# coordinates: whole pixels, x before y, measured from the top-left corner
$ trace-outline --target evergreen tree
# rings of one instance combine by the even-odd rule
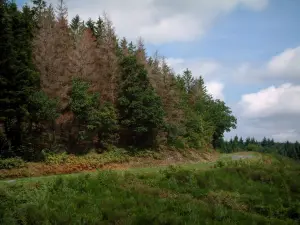
[[[86,27],[90,29],[94,37],[96,37],[95,28],[95,23],[94,22],[90,17],[86,23]]]
[[[245,147],[247,147],[251,142],[251,141],[250,137],[247,137],[245,141]]]
[[[106,31],[104,22],[100,16],[96,22],[95,29],[96,30],[94,30],[96,38],[97,38],[98,44],[102,44],[104,41],[106,35]]]
[[[120,117],[120,124],[122,129],[121,140],[127,139],[130,145],[141,146],[145,147],[148,146],[150,147],[154,145],[155,140],[158,130],[163,123],[164,113],[160,98],[151,86],[148,77],[147,70],[142,65],[138,64],[135,56],[124,56],[121,62],[121,80],[119,96],[117,105]]]
[[[77,41],[78,43],[83,33],[86,28],[84,23],[81,19],[79,15],[76,15],[71,21],[70,27],[75,41],[75,44],[77,44]]]
[[[195,81],[190,70],[188,69],[186,69],[183,73],[183,80],[185,87],[186,92],[189,93],[190,93],[192,89],[192,85],[193,86]]]
[[[34,69],[32,62],[32,48],[33,16],[28,7],[24,7],[22,12],[18,10],[16,3],[7,2],[0,5],[0,69],[1,67],[0,76],[0,115],[2,123],[4,123],[6,137],[14,148],[17,149],[22,145],[23,133],[23,124],[28,118],[28,101],[29,97],[36,87],[38,83],[38,76]]]
[[[32,9],[33,15],[34,20],[38,28],[39,24],[38,23],[40,19],[40,18],[45,11],[45,10],[47,6],[46,2],[43,0],[32,0],[33,5]]]
[[[250,143],[253,144],[257,144],[257,142],[253,136],[250,140]]]
[[[245,148],[244,143],[244,141],[242,137],[240,137],[239,142],[239,147],[240,149],[244,149]]]
[[[133,43],[132,40],[130,43],[129,41],[128,47],[128,51],[130,55],[134,55],[136,51],[137,48],[136,47]]]
[[[267,137],[264,137],[261,143],[262,148],[263,147],[267,147],[268,146],[268,142],[266,138]]]

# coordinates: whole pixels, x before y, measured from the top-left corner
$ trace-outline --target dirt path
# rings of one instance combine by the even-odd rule
[[[232,160],[234,160],[247,159],[255,157],[254,155],[249,155],[251,154],[247,155],[243,155],[245,154],[241,155],[236,154],[231,156]]]

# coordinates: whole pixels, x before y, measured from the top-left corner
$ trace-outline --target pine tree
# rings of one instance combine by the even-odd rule
[[[244,149],[245,145],[244,147],[244,141],[242,137],[240,137],[239,142],[239,148]]]
[[[97,39],[98,43],[99,44],[103,44],[103,42],[106,36],[106,30],[104,21],[100,16],[96,22],[95,29],[95,35]]]
[[[73,75],[71,76],[76,77],[88,82],[92,85],[92,90],[100,92],[97,86],[97,82],[99,82],[100,75],[97,66],[96,62],[98,58],[97,45],[95,37],[94,38],[92,32],[89,28],[85,28],[82,34],[76,42],[74,48],[70,53],[70,60],[69,71]]]
[[[251,141],[250,137],[247,137],[245,143],[245,147],[247,147],[251,142]]]
[[[45,10],[47,7],[47,5],[45,1],[43,0],[32,0],[33,5],[32,9],[33,15],[34,20],[38,28],[39,26],[39,24],[38,23],[41,17],[45,11]]]
[[[95,26],[95,23],[90,17],[86,23],[86,27],[90,29],[91,30],[94,37],[96,37],[95,28],[96,30]]]
[[[78,15],[76,15],[71,21],[70,27],[72,31],[73,36],[75,40],[75,43],[78,42],[78,41],[83,33],[84,29],[85,29],[84,22],[82,22],[80,16]]]
[[[264,137],[261,143],[262,148],[263,147],[267,147],[268,146],[268,142],[266,138],[267,137]]]
[[[129,53],[128,48],[128,43],[125,37],[124,36],[121,40],[120,45],[121,52],[121,56],[128,56]]]
[[[34,62],[41,76],[41,89],[51,98],[58,98],[60,103],[61,110],[65,110],[68,104],[69,100],[68,92],[70,92],[72,75],[69,70],[70,60],[70,55],[73,48],[73,42],[67,19],[67,9],[64,4],[64,0],[60,0],[60,3],[57,8],[56,18],[52,7],[50,6],[46,9],[39,21],[40,27],[36,32],[34,39]]]
[[[121,83],[117,107],[118,107],[120,118],[120,124],[122,129],[121,140],[127,139],[128,144],[138,146],[147,146],[151,147],[154,145],[157,132],[159,128],[163,123],[164,112],[162,106],[160,98],[151,86],[148,77],[147,70],[142,65],[138,64],[135,56],[127,56],[122,59],[121,66]]]
[[[136,56],[138,60],[138,64],[139,63],[143,65],[147,68],[148,64],[147,63],[147,58],[146,51],[143,40],[142,38],[139,38],[137,42]]]
[[[0,69],[1,67],[0,76],[0,109],[0,114],[1,120],[5,125],[5,131],[7,138],[15,149],[17,149],[22,145],[23,133],[22,133],[24,129],[23,124],[28,119],[28,101],[30,95],[35,89],[38,82],[38,76],[34,69],[31,56],[32,46],[31,46],[33,27],[33,19],[29,7],[24,7],[22,12],[17,9],[17,4],[8,2],[0,5]]]
[[[38,27],[35,31],[33,42],[33,61],[37,70],[40,74],[40,85],[42,90],[46,92],[49,96],[53,97],[57,97],[57,89],[60,89],[55,85],[59,86],[57,80],[57,71],[58,69],[55,63],[57,54],[56,53],[55,43],[56,29],[56,25],[55,16],[53,8],[49,6],[41,13],[37,21]]]
[[[190,70],[188,69],[186,69],[183,73],[183,78],[182,76],[184,83],[186,92],[189,93],[191,92],[192,88],[193,85],[195,81]]]

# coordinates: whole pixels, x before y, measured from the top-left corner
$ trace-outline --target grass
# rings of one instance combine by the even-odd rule
[[[36,177],[63,174],[69,174],[90,171],[95,171],[99,169],[124,169],[134,167],[154,167],[172,164],[174,163],[199,162],[207,161],[217,157],[218,153],[210,153],[193,150],[182,152],[172,150],[156,151],[158,152],[152,151],[133,152],[120,149],[117,149],[100,154],[93,152],[89,154],[80,156],[62,154],[48,155],[45,162],[31,163],[26,163],[19,168],[11,168],[12,166],[2,160],[5,164],[10,166],[9,169],[6,165],[5,169],[0,169],[0,179],[11,179],[27,177]]]
[[[154,168],[132,169],[125,171],[112,171],[106,170],[97,173],[51,177],[45,179],[25,180],[21,182],[0,184],[0,224],[6,225],[23,224],[142,224],[277,224],[298,224],[300,220],[300,165],[284,158],[264,157],[253,160],[242,160],[233,162],[225,158],[221,158],[224,162],[215,167],[210,164],[186,164],[179,167],[174,166]]]

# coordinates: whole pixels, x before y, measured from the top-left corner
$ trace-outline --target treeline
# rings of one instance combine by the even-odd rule
[[[101,152],[115,146],[139,148],[157,148],[161,146],[204,149],[217,146],[222,142],[223,134],[236,126],[236,119],[223,101],[214,99],[208,94],[202,77],[194,78],[188,69],[182,74],[176,75],[159,54],[148,56],[141,38],[135,44],[117,36],[110,20],[104,15],[96,20],[82,21],[79,15],[68,22],[67,11],[64,1],[60,0],[56,8],[47,4],[42,0],[34,0],[32,8],[26,5],[20,10],[13,1],[1,0],[0,5],[0,131],[0,156],[5,158],[18,156],[28,160],[42,160],[44,153],[54,153],[64,151],[71,153],[85,153],[94,148]]]
[[[276,142],[272,139],[266,138],[265,137],[260,141],[256,140],[255,138],[251,138],[249,137],[244,140],[242,137],[235,136],[234,138],[227,141],[225,140],[224,139],[220,145],[220,148],[221,152],[228,153],[243,151],[250,151],[266,153],[278,153],[278,154],[298,160],[300,159],[300,143],[296,141],[295,143],[289,142],[290,141],[284,142]]]

